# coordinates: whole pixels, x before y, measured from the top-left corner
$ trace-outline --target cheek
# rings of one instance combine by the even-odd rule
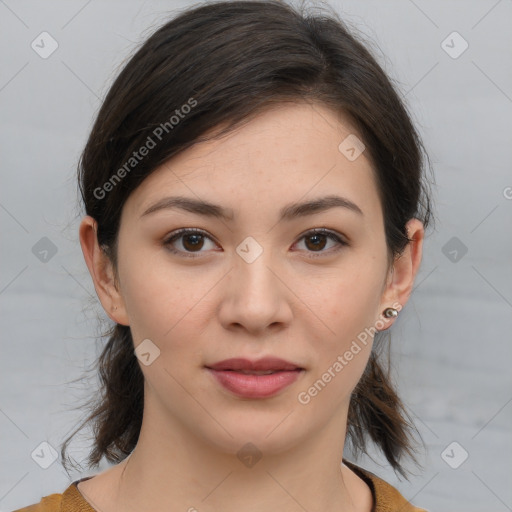
[[[310,376],[302,387],[297,398],[300,404],[311,404],[313,416],[323,417],[326,413],[330,415],[335,414],[347,407],[352,392],[361,378],[371,353],[372,348],[375,322],[374,313],[378,301],[372,287],[362,288],[361,283],[354,289],[347,287],[348,281],[331,287],[329,297],[329,307],[320,308],[320,316],[329,329],[323,329],[325,336],[318,336],[310,347],[310,353],[315,355]]]
[[[130,325],[135,344],[140,339],[148,338],[158,340],[175,325],[186,312],[190,295],[184,288],[186,284],[180,273],[175,272],[171,273],[171,266],[165,263],[165,258],[160,255],[156,256],[146,251],[136,249],[128,252],[125,247],[125,258],[119,262],[120,281],[123,285],[122,292],[127,312],[130,319]],[[136,248],[136,243],[131,245]]]
[[[316,354],[314,368],[308,386],[312,394],[322,394],[322,404],[326,400],[339,405],[347,400],[351,392],[358,382],[364,370],[371,352],[376,323],[379,315],[380,289],[384,270],[376,266],[376,262],[371,258],[360,257],[357,264],[347,265],[336,274],[322,281],[322,286],[315,288],[315,293],[308,296],[310,309],[316,313],[324,325],[322,329],[323,335],[317,336],[310,352]]]
[[[177,354],[183,348],[189,349],[197,337],[197,332],[202,321],[211,317],[211,302],[209,292],[219,280],[219,275],[214,272],[202,272],[199,266],[181,267],[172,263],[165,250],[159,251],[154,249],[134,251],[120,264],[120,276],[123,287],[122,291],[128,315],[130,319],[130,326],[135,345],[148,338],[155,342],[162,350],[172,344],[173,353]]]
[[[384,270],[377,268],[374,261],[367,261],[363,258],[359,258],[359,264],[340,272],[338,276],[331,279],[325,283],[317,308],[325,322],[337,335],[335,344],[339,345],[341,341],[356,337],[360,333],[372,327],[378,319],[379,313],[380,294]]]

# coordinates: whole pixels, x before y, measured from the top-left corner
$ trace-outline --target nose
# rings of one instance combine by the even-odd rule
[[[253,261],[245,260],[241,257],[235,257],[233,267],[224,280],[219,317],[224,328],[231,330],[235,329],[244,330],[252,334],[260,334],[270,329],[274,330],[285,327],[291,322],[293,315],[291,304],[294,297],[284,271],[271,259],[271,251],[264,251]]]

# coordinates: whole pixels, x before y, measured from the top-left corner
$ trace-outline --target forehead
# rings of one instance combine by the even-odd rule
[[[168,194],[179,194],[220,203],[236,215],[237,211],[251,208],[258,203],[277,210],[284,204],[338,192],[364,207],[370,215],[379,215],[380,206],[371,163],[364,151],[356,158],[352,158],[353,153],[346,153],[347,139],[351,145],[360,138],[347,118],[320,104],[299,103],[287,104],[275,106],[260,113],[226,135],[196,144],[168,161],[151,173],[130,196],[125,206],[131,211],[140,215],[152,204]],[[210,135],[215,136],[220,128],[211,131]]]

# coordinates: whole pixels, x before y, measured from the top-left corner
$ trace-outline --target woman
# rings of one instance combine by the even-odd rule
[[[423,146],[402,102],[379,64],[336,16],[309,16],[279,1],[212,2],[184,12],[155,32],[123,68],[104,101],[79,163],[79,185],[86,212],[78,230],[83,254],[101,304],[115,325],[99,361],[103,392],[85,423],[92,423],[95,437],[89,465],[97,465],[103,457],[116,465],[99,474],[73,482],[62,494],[54,494],[21,511],[231,511],[238,510],[419,511],[388,483],[341,457],[347,441],[355,452],[365,451],[367,439],[376,443],[394,469],[404,475],[403,456],[414,456],[409,418],[378,358],[380,333],[390,328],[409,298],[421,260],[424,231],[432,215],[423,170]],[[64,464],[67,443],[61,448]]]

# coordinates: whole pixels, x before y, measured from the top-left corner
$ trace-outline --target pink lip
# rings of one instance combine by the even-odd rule
[[[212,365],[206,367],[215,370],[235,370],[257,371],[276,370],[274,371],[283,370],[292,370],[303,369],[298,365],[279,358],[271,357],[265,357],[261,359],[253,361],[242,358],[233,358],[221,361]]]
[[[239,358],[228,359],[206,367],[223,387],[240,397],[251,398],[266,398],[274,395],[297,380],[304,369],[295,364],[276,358],[268,357],[255,361]],[[242,370],[249,371],[266,371],[271,370],[276,372],[272,374],[262,375],[243,374]]]

